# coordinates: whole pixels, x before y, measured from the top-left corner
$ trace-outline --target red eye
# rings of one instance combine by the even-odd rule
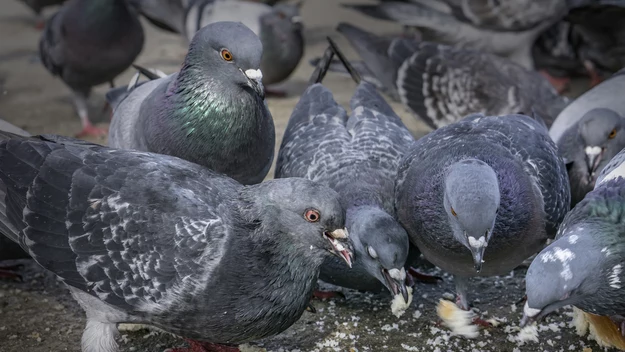
[[[319,221],[320,217],[320,212],[314,209],[310,209],[306,211],[304,215],[305,219],[310,222],[315,222]]]

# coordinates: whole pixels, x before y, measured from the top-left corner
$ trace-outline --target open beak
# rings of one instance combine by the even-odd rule
[[[333,248],[332,253],[342,258],[347,264],[351,269],[352,265],[352,260],[353,256],[352,252],[349,248],[348,233],[346,229],[338,229],[331,232],[324,232],[323,237],[328,240],[331,244]]]
[[[592,180],[594,177],[596,172],[597,172],[603,156],[605,149],[597,146],[589,146],[585,148],[587,165],[590,177]]]
[[[251,87],[263,100],[265,97],[265,92],[264,87],[262,83],[262,79],[263,75],[260,69],[249,69],[244,71],[239,68],[239,69],[246,77],[248,81],[248,86]]]
[[[406,275],[404,268],[398,269],[395,268],[390,270],[384,269],[381,270],[386,283],[387,288],[392,292],[393,296],[397,296],[400,292],[406,304],[409,302],[409,297],[405,283]]]

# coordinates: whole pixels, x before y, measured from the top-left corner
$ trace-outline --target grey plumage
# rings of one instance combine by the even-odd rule
[[[24,3],[34,12],[37,17],[38,22],[36,26],[44,26],[45,22],[41,14],[43,9],[50,6],[59,5],[63,3],[68,0],[20,0]]]
[[[308,304],[323,260],[332,253],[342,256],[349,264],[351,260],[350,245],[344,227],[345,216],[337,193],[326,187],[304,179],[275,180],[252,186],[243,186],[231,179],[200,166],[171,156],[127,150],[118,150],[59,136],[44,136],[27,139],[2,133],[0,145],[0,180],[7,190],[7,196],[0,201],[7,205],[9,223],[18,230],[5,235],[17,242],[43,267],[55,274],[69,287],[74,297],[86,311],[87,323],[82,340],[83,352],[118,352],[114,338],[117,323],[149,324],[190,339],[222,344],[237,344],[279,333],[295,322]]]
[[[458,122],[434,131],[419,140],[404,157],[399,168],[395,191],[397,216],[413,241],[429,261],[454,275],[461,306],[466,309],[469,305],[466,295],[466,281],[468,277],[506,274],[540,249],[548,237],[555,235],[556,229],[569,208],[570,195],[564,163],[557,153],[556,147],[541,124],[525,115],[487,116],[475,113]]]
[[[240,23],[230,22],[218,22],[202,28],[193,39],[181,70],[169,76],[137,85],[124,96],[115,99],[120,103],[115,107],[109,135],[109,145],[118,148],[133,149],[177,156],[225,174],[244,184],[260,183],[268,172],[272,162],[275,145],[275,134],[273,120],[264,100],[264,90],[259,69],[262,46],[259,39],[251,30]],[[223,58],[223,50],[228,50],[230,61]]]
[[[541,319],[548,314],[566,305],[573,305],[587,312],[602,316],[620,316],[621,320],[625,313],[625,301],[622,294],[622,286],[625,281],[625,271],[623,267],[625,254],[625,151],[622,151],[604,168],[594,189],[568,213],[559,230],[555,241],[542,251],[531,264],[526,276],[526,289],[527,297],[522,324]]]
[[[549,125],[569,100],[558,95],[549,82],[538,74],[497,56],[472,50],[456,48],[441,44],[422,42],[401,38],[389,39],[380,37],[343,22],[337,29],[347,38],[359,54],[367,67],[395,98],[399,100],[413,113],[434,129],[457,121],[469,114],[479,112],[489,115],[502,115],[522,112],[529,115],[533,110],[543,117]]]
[[[40,40],[39,49],[41,60],[50,73],[61,78],[74,94],[74,102],[83,127],[81,134],[95,134],[104,133],[92,126],[88,116],[87,100],[92,87],[107,82],[112,83],[113,79],[129,67],[142,50],[144,39],[143,30],[135,12],[125,0],[70,0],[48,22]]]
[[[528,69],[532,69],[531,48],[535,40],[541,32],[561,18],[567,13],[568,7],[566,0],[533,1],[529,0],[515,1],[488,1],[446,0],[442,1],[420,0],[405,0],[403,1],[383,1],[373,5],[343,5],[373,17],[394,21],[406,26],[417,27],[425,40],[475,49],[507,57]]]
[[[350,115],[334,100],[331,92],[320,84],[314,84],[305,91],[290,117],[280,149],[276,167],[275,177],[303,177],[327,185],[337,191],[346,210],[346,226],[354,243],[354,268],[345,271],[339,261],[328,258],[322,267],[320,277],[324,281],[352,289],[376,291],[387,287],[392,294],[402,293],[406,299],[404,264],[408,256],[409,246],[408,236],[396,219],[393,204],[394,179],[400,158],[415,140],[392,109],[369,83],[363,82],[358,85],[350,103]]]
[[[567,165],[571,188],[572,201],[570,206],[574,206],[583,199],[586,194],[594,188],[597,177],[606,164],[625,147],[625,118],[610,109],[597,108],[587,112],[580,120],[566,131],[557,143],[559,152]]]
[[[184,34],[184,17],[186,5],[189,0],[129,0],[130,3],[137,8],[138,12],[154,25],[157,27],[167,31],[180,34]]]
[[[295,3],[277,4],[272,7],[264,3],[239,0],[192,0],[187,7],[184,20],[186,37],[190,39],[199,29],[211,23],[219,21],[239,21],[247,26],[259,36],[263,45],[263,56],[261,64],[264,85],[269,85],[281,82],[288,78],[298,65],[304,53],[303,27],[299,12],[301,1]]]
[[[619,92],[625,91],[625,69],[622,69],[605,81],[581,95],[573,101],[560,112],[550,128],[549,133],[552,138],[557,144],[565,131],[575,124],[589,111],[595,108],[605,108],[610,109],[622,116],[625,116],[625,100],[621,99]]]

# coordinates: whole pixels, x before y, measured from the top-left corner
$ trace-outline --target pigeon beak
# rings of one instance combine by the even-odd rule
[[[527,302],[527,300],[524,307],[524,309],[523,316],[519,324],[520,328],[522,328],[529,324],[530,324],[537,320],[537,319],[542,311],[542,310],[538,309],[530,308]]]
[[[382,269],[382,274],[385,280],[385,284],[394,296],[401,294],[406,304],[409,302],[409,298],[405,281],[406,277],[406,273],[404,268],[398,269],[394,268],[389,270],[385,269]]]
[[[338,229],[331,232],[326,231],[323,235],[324,238],[329,241],[333,248],[332,253],[342,258],[351,269],[352,265],[352,260],[353,256],[352,252],[349,247],[348,233],[346,229]]]
[[[586,146],[585,150],[587,161],[587,165],[589,172],[589,174],[592,178],[596,172],[602,159],[605,149],[597,146]]]
[[[487,246],[487,235],[481,236],[477,238],[472,236],[467,236],[467,240],[469,245],[470,252],[471,251],[474,263],[474,267],[477,273],[481,271],[483,260],[484,253]]]
[[[244,71],[241,69],[239,69],[246,77],[248,81],[248,86],[251,87],[263,100],[265,97],[265,91],[262,82],[263,75],[261,69],[249,69]]]

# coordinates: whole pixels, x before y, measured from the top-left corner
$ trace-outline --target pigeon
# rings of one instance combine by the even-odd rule
[[[113,79],[129,67],[142,50],[144,39],[143,30],[136,13],[125,0],[70,0],[49,20],[40,40],[39,49],[42,63],[50,73],[61,78],[73,93],[75,106],[82,123],[82,130],[78,135],[79,137],[105,135],[105,131],[94,126],[89,119],[87,100],[92,87],[107,82],[113,87]]]
[[[239,21],[246,25],[259,36],[263,44],[263,55],[261,63],[261,69],[263,73],[263,83],[267,86],[282,82],[290,76],[298,65],[304,53],[303,27],[299,13],[302,1],[290,4],[277,4],[273,7],[263,3],[238,0],[193,0],[189,5],[184,19],[187,38],[190,40],[199,29],[211,23],[219,21]],[[285,92],[275,89],[267,88],[267,95],[284,96]]]
[[[550,128],[549,133],[552,138],[557,144],[568,129],[575,124],[589,111],[596,108],[606,108],[612,110],[621,116],[625,116],[625,101],[621,97],[620,92],[625,91],[625,69],[622,69],[608,79],[581,95],[564,108],[558,115]]]
[[[340,194],[342,204],[346,211],[346,228],[354,245],[354,266],[350,270],[334,258],[327,258],[321,268],[320,279],[331,284],[364,291],[379,291],[385,287],[395,296],[402,295],[405,302],[409,303],[405,266],[409,250],[409,241],[407,233],[395,218],[393,203],[394,180],[400,158],[413,142],[414,138],[399,118],[371,84],[361,81],[357,75],[353,79],[359,83],[350,102],[350,115],[334,100],[332,92],[320,83],[325,73],[320,71],[319,77],[302,95],[290,118],[283,137],[276,165],[275,178],[302,177],[329,186]]]
[[[310,299],[323,261],[330,255],[340,256],[350,267],[353,247],[344,228],[345,216],[338,194],[326,186],[300,178],[273,180],[246,187],[226,176],[180,158],[159,154],[111,148],[67,137],[47,135],[29,138],[3,133],[0,145],[0,182],[8,193],[0,202],[7,208],[7,219],[15,231],[5,234],[28,252],[38,264],[54,274],[67,285],[72,295],[86,312],[87,322],[82,338],[82,352],[118,352],[115,337],[118,323],[146,324],[194,341],[193,346],[219,344],[232,346],[280,333],[299,319]]]
[[[454,276],[459,307],[468,311],[467,285],[469,277],[505,275],[542,248],[548,238],[553,236],[569,208],[570,192],[564,163],[543,125],[534,119],[524,115],[492,116],[473,114],[458,122],[436,130],[418,140],[404,156],[399,167],[395,190],[395,206],[399,220],[426,259]]]
[[[151,23],[157,27],[166,31],[179,34],[184,34],[184,17],[187,4],[190,0],[128,0],[137,10],[137,11]]]
[[[27,253],[24,252],[19,245],[2,235],[11,231],[14,231],[12,227],[7,227],[6,214],[6,205],[0,201],[0,261],[9,260],[30,258]],[[4,120],[0,119],[0,131],[2,131],[23,136],[30,136],[30,134],[22,129]],[[0,278],[8,278],[21,280],[21,276],[15,272],[16,266],[8,266],[0,265]],[[4,199],[6,196],[6,190],[0,183],[0,199]]]
[[[602,171],[593,190],[567,214],[557,233],[556,240],[543,250],[532,262],[527,272],[526,281],[526,300],[521,326],[542,320],[546,315],[564,306],[572,305],[585,313],[600,340],[609,343],[604,346],[616,345],[621,349],[625,349],[625,340],[621,334],[625,329],[625,300],[622,291],[625,275],[623,264],[625,260],[625,151],[620,151]]]
[[[181,70],[171,75],[141,84],[130,90],[113,105],[113,116],[107,144],[112,147],[145,151],[176,156],[225,174],[243,184],[252,184],[261,182],[269,171],[273,160],[275,145],[275,131],[272,116],[264,100],[263,75],[259,68],[262,51],[262,45],[258,37],[245,25],[235,22],[216,22],[201,29],[193,39]]]
[[[585,195],[594,188],[597,176],[606,164],[625,147],[625,117],[618,114],[610,109],[596,108],[589,111],[575,124],[568,129],[559,140],[557,144],[559,152],[567,166],[571,189],[571,206],[573,207],[583,199]]]
[[[502,115],[522,112],[528,114],[534,111],[550,124],[557,115],[569,102],[567,98],[560,96],[548,82],[536,72],[530,71],[506,59],[473,50],[456,48],[441,44],[426,42],[419,42],[405,38],[385,39],[346,23],[340,23],[336,29],[350,41],[368,68],[386,88],[396,100],[400,100],[414,115],[419,117],[433,129],[441,127],[457,121],[469,114],[480,112],[489,115]]]
[[[406,0],[402,1],[380,1],[376,4],[344,4],[345,7],[356,10],[370,17],[397,22],[405,26],[416,27],[422,34],[424,40],[472,48],[506,57],[528,69],[532,69],[531,47],[538,36],[551,25],[566,15],[569,8],[568,2],[576,3],[585,1],[550,0],[542,1],[523,0],[513,1],[491,1],[445,0],[441,1],[423,0]]]
[[[63,4],[67,0],[20,0],[25,4],[34,12],[37,18],[35,26],[38,29],[43,29],[45,26],[45,20],[41,13],[44,8],[51,6]]]

